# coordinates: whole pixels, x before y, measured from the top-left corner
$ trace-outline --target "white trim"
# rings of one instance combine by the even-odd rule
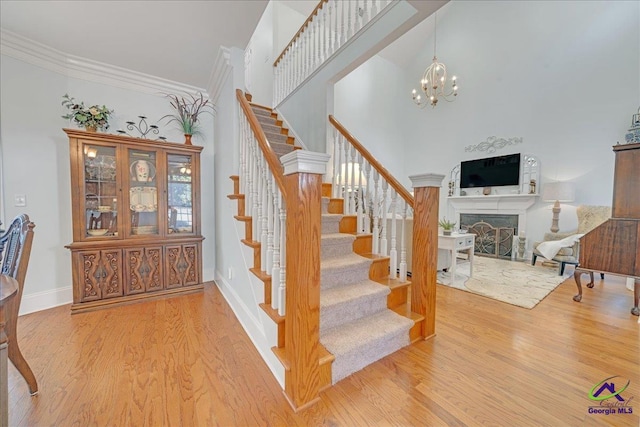
[[[220,45],[214,64],[207,87],[210,99],[214,105],[217,104],[218,99],[221,94],[226,80],[232,69],[230,62],[230,49]]]
[[[303,150],[295,150],[281,157],[280,160],[284,167],[284,175],[288,175],[296,173],[307,173],[324,175],[326,172],[328,162],[331,156],[329,154],[314,152]]]
[[[428,173],[424,174],[408,176],[411,181],[413,188],[430,187],[441,187],[445,175],[439,174]]]
[[[284,390],[284,368],[282,364],[270,349],[272,345],[268,341],[263,331],[260,321],[252,315],[250,311],[236,293],[231,285],[224,279],[224,275],[217,270],[215,282],[223,296],[252,342],[257,351],[258,351],[280,385]]]
[[[19,315],[25,315],[31,313],[63,305],[72,303],[72,287],[69,286],[61,288],[29,294],[23,294],[21,303],[21,307],[19,311]]]
[[[204,89],[112,65],[68,54],[43,44],[31,40],[5,29],[0,29],[0,54],[67,76],[117,87],[151,94],[180,92],[190,94],[206,91]]]

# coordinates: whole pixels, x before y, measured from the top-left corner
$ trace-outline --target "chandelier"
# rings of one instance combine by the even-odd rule
[[[434,55],[432,64],[426,69],[420,82],[420,89],[426,98],[423,100],[422,95],[418,94],[417,90],[413,88],[412,95],[413,100],[419,107],[423,108],[427,105],[427,101],[434,108],[438,102],[439,97],[449,102],[453,101],[453,97],[457,96],[457,87],[456,76],[452,76],[450,83],[450,87],[447,87],[449,82],[447,76],[446,66],[442,63],[438,62],[436,54],[437,18],[437,11],[434,16]]]

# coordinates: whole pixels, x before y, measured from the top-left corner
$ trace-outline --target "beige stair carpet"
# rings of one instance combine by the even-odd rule
[[[386,308],[387,295],[391,292],[388,287],[372,281],[368,279],[370,266],[372,261],[353,252],[352,247],[355,236],[349,234],[339,233],[339,223],[342,215],[324,213],[322,217],[321,268],[320,324],[320,341],[335,357],[332,367],[332,384],[409,344],[409,330],[413,325],[412,321]],[[323,201],[323,209],[325,213],[328,203],[326,197]]]

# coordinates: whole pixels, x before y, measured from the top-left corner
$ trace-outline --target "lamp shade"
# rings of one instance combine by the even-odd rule
[[[559,182],[550,182],[545,184],[542,195],[545,202],[553,202],[557,201],[562,202],[570,202],[574,201],[575,197],[575,185],[571,182]]]

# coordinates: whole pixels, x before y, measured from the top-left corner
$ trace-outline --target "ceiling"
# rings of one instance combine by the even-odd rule
[[[245,48],[269,0],[136,1],[106,1],[96,0],[74,1],[17,1],[1,0],[0,5],[0,27],[68,54],[109,64],[202,88],[207,87],[219,46]]]

